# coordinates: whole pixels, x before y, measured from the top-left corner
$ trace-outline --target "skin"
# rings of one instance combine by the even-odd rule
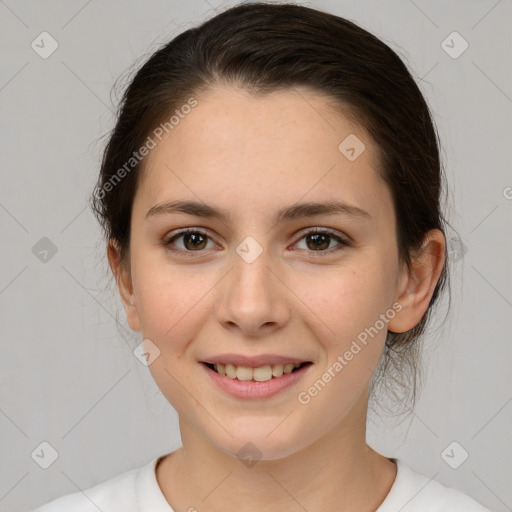
[[[426,311],[444,263],[445,237],[436,229],[426,234],[423,252],[415,254],[411,271],[399,262],[394,209],[390,191],[377,172],[379,151],[365,131],[334,110],[325,97],[303,87],[256,97],[243,90],[219,85],[214,90],[196,97],[198,104],[148,155],[132,209],[129,269],[122,265],[114,244],[108,246],[108,257],[117,282],[130,327],[157,346],[161,354],[148,366],[159,388],[178,413],[183,446],[163,459],[156,470],[157,480],[168,503],[177,511],[215,511],[375,510],[388,494],[396,476],[396,465],[366,445],[366,414],[370,382],[383,350],[387,329],[383,328],[307,405],[298,402],[297,393],[308,389],[348,349],[355,338],[395,304],[402,306],[386,326],[392,332],[404,332],[417,325]],[[229,396],[211,383],[199,361],[222,352],[252,355],[267,353],[291,356],[314,362],[300,382],[273,397],[259,400],[242,400]],[[293,219],[274,224],[271,216],[280,208],[307,201],[323,202],[337,199],[366,210],[372,218],[339,214]],[[175,199],[197,200],[229,211],[230,222],[175,212],[145,220],[146,212],[156,204]],[[177,230],[186,227],[203,228],[210,236],[199,251],[185,236],[174,240],[174,247],[193,254],[189,258],[164,246]],[[314,227],[328,229],[352,242],[352,246],[341,246],[334,238],[321,255],[306,235]],[[355,161],[349,161],[337,147],[350,134],[355,134],[367,147]],[[249,264],[235,250],[248,235],[262,247],[262,253]],[[261,459],[249,468],[240,461],[236,453],[250,441],[261,452]]]

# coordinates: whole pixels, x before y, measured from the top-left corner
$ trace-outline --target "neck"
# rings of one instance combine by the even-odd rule
[[[366,418],[364,413],[353,415],[351,421],[340,424],[326,435],[304,449],[283,458],[275,460],[259,460],[252,465],[247,466],[239,459],[223,452],[205,440],[203,436],[190,426],[180,421],[183,447],[164,458],[157,471],[157,477],[164,496],[175,510],[208,510],[212,512],[235,510],[246,512],[265,510],[270,512],[288,510],[354,510],[372,512],[379,507],[394,482],[396,471],[395,464],[379,454],[366,444]]]

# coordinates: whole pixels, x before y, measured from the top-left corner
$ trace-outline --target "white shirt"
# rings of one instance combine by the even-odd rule
[[[104,512],[175,512],[167,502],[158,484],[155,470],[157,462],[166,455],[162,455],[143,467],[125,472],[109,480],[89,488],[82,492],[67,494],[31,511],[34,512],[96,512],[100,510]],[[491,512],[484,507],[467,495],[455,489],[447,487],[416,472],[405,463],[398,459],[391,459],[397,463],[397,476],[387,496],[375,512]],[[200,503],[195,507],[201,509]]]

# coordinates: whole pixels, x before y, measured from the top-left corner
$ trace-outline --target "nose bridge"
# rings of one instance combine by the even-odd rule
[[[268,251],[262,251],[259,255],[255,248],[246,243],[240,245],[237,249],[237,253],[233,260],[234,267],[233,270],[235,291],[243,297],[250,297],[253,295],[261,299],[269,299],[270,293],[270,288],[269,275],[272,275],[270,271],[270,267],[272,263],[270,255]]]
[[[279,285],[272,269],[275,266],[269,251],[263,249],[255,240],[248,237],[237,248],[233,256],[233,267],[219,292],[217,307],[218,320],[225,325],[237,326],[243,331],[254,334],[263,327],[267,329],[271,326],[277,328],[286,322],[289,314],[284,291]]]

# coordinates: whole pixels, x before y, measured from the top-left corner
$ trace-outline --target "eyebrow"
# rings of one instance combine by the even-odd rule
[[[274,223],[279,223],[287,220],[324,215],[333,215],[340,214],[371,219],[371,215],[366,211],[356,206],[347,204],[340,201],[327,201],[322,203],[312,202],[298,203],[290,206],[284,207],[279,210],[274,214],[273,219]],[[225,223],[229,223],[231,217],[228,211],[202,202],[187,200],[174,200],[155,205],[149,209],[146,215],[146,220],[153,217],[175,213],[182,213],[192,215],[199,217],[217,219]]]

